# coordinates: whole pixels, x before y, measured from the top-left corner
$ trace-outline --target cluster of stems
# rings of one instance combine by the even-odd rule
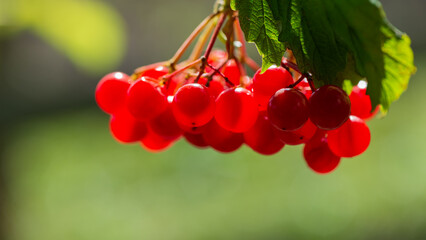
[[[248,56],[246,48],[246,42],[244,38],[244,34],[239,23],[238,12],[232,10],[229,6],[229,0],[217,0],[214,12],[205,18],[193,31],[179,48],[171,59],[167,61],[159,62],[137,68],[131,78],[135,80],[145,71],[160,66],[165,66],[169,68],[169,73],[161,78],[161,83],[167,85],[168,80],[176,75],[192,69],[196,71],[188,76],[196,77],[194,82],[198,82],[201,77],[207,78],[207,87],[215,74],[222,77],[226,82],[232,86],[234,85],[220,70],[226,65],[228,61],[234,60],[238,67],[242,76],[246,76],[246,67],[250,67],[253,71],[257,71],[260,67],[253,59]],[[215,43],[218,38],[224,41],[227,53],[227,59],[221,63],[217,68],[208,63],[209,57]],[[310,74],[304,74],[298,69],[297,65],[286,58],[283,58],[281,66],[289,70],[291,69],[300,75],[299,79],[289,87],[293,88],[304,79],[307,79],[312,90],[315,90],[312,79]],[[188,59],[180,62],[181,58],[193,43],[198,36],[198,39]],[[211,73],[204,73],[207,67],[213,70]],[[241,81],[239,85],[244,86],[245,82]],[[235,48],[238,48],[238,52],[236,52]],[[292,57],[291,51],[289,52]]]

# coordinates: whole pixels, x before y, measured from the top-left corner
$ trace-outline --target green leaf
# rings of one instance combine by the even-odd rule
[[[259,0],[235,0],[231,2],[231,8],[240,10],[239,15],[241,26],[245,34],[246,41],[256,43],[257,48],[262,58],[262,71],[264,71],[273,64],[280,65],[282,57],[283,57],[285,50],[284,44],[279,41],[278,38],[280,32],[278,28],[279,26],[273,16],[272,12],[275,6],[271,2],[273,1]]]
[[[380,99],[372,99],[380,102],[383,110],[387,110],[392,102],[396,101],[407,88],[411,75],[415,73],[416,69],[413,64],[414,59],[412,51],[410,47],[411,40],[406,34],[398,35],[394,35],[391,29],[384,28],[382,31],[386,35],[390,37],[385,43],[382,49],[384,54],[385,74],[387,75],[383,78],[381,83],[382,87],[380,95]]]
[[[259,47],[265,44],[265,39],[275,39],[277,31],[279,32],[278,43],[275,47],[282,49],[282,44],[292,50],[300,69],[304,72],[310,72],[313,76],[316,85],[334,84],[350,89],[350,84],[355,85],[360,79],[365,78],[368,82],[368,88],[367,92],[371,97],[373,106],[380,104],[385,112],[392,102],[398,99],[401,94],[406,88],[410,77],[415,71],[413,63],[413,55],[408,36],[402,34],[395,28],[388,23],[379,0],[271,0],[255,1],[233,0],[233,7],[239,11],[241,24],[245,33],[255,31],[260,19],[267,19],[275,31],[271,34],[266,31],[267,36],[260,39],[251,38]],[[277,52],[273,52],[274,47],[269,46],[270,51],[264,51],[264,59],[276,57]],[[257,11],[260,4],[269,6],[268,11]],[[275,27],[273,23],[281,25]]]

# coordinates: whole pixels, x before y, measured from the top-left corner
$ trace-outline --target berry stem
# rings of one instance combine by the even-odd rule
[[[193,61],[201,57],[201,55],[202,51],[208,40],[211,34],[215,27],[215,23],[214,22],[210,22],[204,31],[200,36],[189,58],[188,59],[189,61]]]
[[[221,72],[219,72],[221,71],[210,64],[208,63],[205,64],[210,68],[216,73],[220,75],[226,82],[232,86],[234,86],[234,84]],[[209,80],[213,75],[210,75],[209,78],[210,76]]]
[[[203,20],[194,30],[181,46],[170,60],[170,65],[171,71],[175,70],[176,63],[177,63],[193,41],[198,35],[207,25],[217,14],[218,13],[213,13]]]
[[[177,70],[162,77],[163,80],[166,81],[172,77],[184,71],[201,63],[202,61],[202,59],[201,58],[192,62]]]
[[[304,75],[301,75],[297,81],[292,84],[291,84],[286,88],[294,88],[295,87],[302,81],[306,78]]]
[[[315,91],[316,89],[313,82],[311,75],[309,73],[305,74],[303,74],[300,70],[297,65],[289,61],[288,60],[287,58],[283,57],[281,64],[281,66],[287,69],[287,68],[291,68],[297,72],[298,73],[302,75],[301,78],[305,78],[307,79],[309,84],[312,91]]]
[[[216,68],[217,71],[219,71],[228,63],[229,59],[226,59],[226,60],[222,62],[219,66],[219,67]],[[207,76],[205,76],[209,79],[211,78],[216,74],[218,74],[216,73],[218,72],[214,71],[211,73]]]
[[[302,74],[302,73],[299,69],[297,65],[291,62],[286,58],[283,57],[281,64],[282,67],[287,68],[291,68],[300,74]]]
[[[235,51],[234,42],[235,38],[234,29],[235,31],[233,24],[235,20],[235,16],[234,18],[231,14],[227,23],[224,27],[224,28],[226,32],[226,43],[225,41],[226,49],[228,54],[228,58],[235,58]]]
[[[307,78],[308,82],[312,92],[314,92],[316,89],[313,82],[312,78],[308,77],[310,78]]]
[[[233,58],[236,63],[238,68],[240,72],[240,85],[244,86],[244,84],[242,80],[243,80],[243,76],[247,76],[246,70],[242,63],[235,57]]]
[[[260,67],[253,59],[248,56],[246,48],[246,44],[244,34],[241,28],[238,17],[236,17],[234,23],[234,27],[236,30],[237,39],[241,44],[240,48],[241,62],[248,65],[252,70],[257,71]]]
[[[199,73],[197,77],[194,81],[196,83],[202,75],[204,72],[207,62],[207,60],[211,52],[218,35],[221,28],[222,27],[227,15],[227,13],[223,12],[225,13],[221,13],[221,15],[219,19],[213,34],[212,35],[210,41],[206,50],[203,57],[201,58],[202,62]]]
[[[258,71],[256,70],[260,69],[260,66],[251,58],[247,56],[244,60],[244,63],[248,65],[246,66],[248,66],[254,71]]]

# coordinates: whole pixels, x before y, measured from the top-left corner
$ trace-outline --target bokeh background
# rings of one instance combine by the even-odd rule
[[[307,167],[301,155],[301,147],[287,147],[280,153],[270,157],[260,156],[245,146],[235,153],[224,155],[211,150],[198,150],[181,140],[164,153],[150,154],[137,145],[121,145],[114,141],[108,131],[108,117],[96,107],[93,94],[97,81],[106,73],[118,70],[130,73],[139,66],[168,59],[192,30],[212,9],[213,1],[175,0],[111,0],[105,1],[85,0],[0,0],[0,240],[63,240],[210,239],[426,239],[426,93],[426,32],[425,23],[426,0],[381,0],[391,22],[411,36],[418,72],[412,79],[407,92],[392,106],[387,118],[371,120],[372,142],[366,153],[353,159],[344,159],[336,171],[326,176],[317,175]],[[257,56],[255,48],[251,46],[251,56]]]

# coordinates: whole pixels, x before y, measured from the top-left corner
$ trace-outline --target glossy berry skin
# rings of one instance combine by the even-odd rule
[[[239,133],[235,133],[227,130],[223,128],[217,123],[215,119],[212,119],[206,126],[206,128],[203,133],[203,137],[206,143],[216,150],[220,152],[227,153],[232,152],[240,148],[244,141],[243,134]]]
[[[215,75],[209,83],[209,84],[206,83],[209,81],[205,78],[201,77],[198,81],[198,83],[207,87],[209,93],[216,99],[225,88],[225,87],[221,80],[221,77],[217,75]]]
[[[277,91],[270,99],[267,111],[269,119],[274,126],[281,130],[288,131],[292,131],[296,130],[300,128],[305,124],[309,117],[309,112],[308,101],[304,95],[300,91],[290,88],[284,88]]]
[[[326,85],[322,87],[313,92],[309,100],[309,104],[310,118],[313,123],[319,128],[325,130],[331,130],[335,129],[339,127],[346,122],[349,117],[351,109],[351,104],[349,98],[345,92],[340,88],[336,86],[332,85]]]
[[[250,129],[255,123],[257,119],[258,112],[254,98],[252,94],[249,90],[239,87],[237,88],[231,88],[224,91],[219,95],[216,101],[216,108],[215,119],[219,125],[227,130],[234,132],[241,133],[246,131]]]
[[[182,125],[182,124],[178,122],[179,127],[184,131],[182,132],[186,132],[192,134],[201,134],[204,130],[206,127],[206,125],[199,126],[195,127],[184,125]]]
[[[157,66],[159,67],[152,68],[147,70],[141,74],[141,77],[149,77],[157,80],[161,77],[165,75],[170,72],[169,71],[168,68],[164,66]]]
[[[275,129],[270,123],[265,113],[261,113],[263,114],[259,114],[258,118],[255,124],[251,129],[244,133],[244,140],[247,145],[251,148],[258,153],[265,155],[271,155],[276,153],[280,151],[284,147],[284,143],[275,135],[274,130]]]
[[[95,99],[98,105],[103,111],[107,113],[112,114],[120,110],[125,107],[125,103],[128,89],[130,86],[129,80],[129,76],[123,73],[119,72],[116,72],[105,75],[100,81],[97,85],[95,93]]]
[[[228,80],[234,84],[234,86],[236,86],[240,85],[241,72],[237,64],[234,59],[230,59],[223,68],[222,71],[224,75],[228,78]]]
[[[148,129],[147,134],[141,141],[141,146],[146,150],[153,153],[161,152],[166,150],[173,145],[173,141],[167,139],[159,135],[154,132],[149,128]]]
[[[183,134],[183,130],[180,127],[175,119],[175,118],[172,111],[171,104],[168,104],[166,110],[161,113],[157,116],[149,121],[148,124],[149,128],[154,132],[164,138],[168,140],[174,140],[178,138]]]
[[[213,117],[215,112],[215,104],[214,97],[211,95],[206,87],[200,84],[196,83],[193,83],[182,86],[176,93],[173,100],[172,108],[176,119],[179,123],[183,125],[195,127],[204,125],[210,121]]]
[[[136,118],[142,120],[149,120],[157,116],[165,110],[167,106],[167,100],[166,98],[149,78],[142,77],[142,78],[133,83],[129,89],[127,95],[127,107],[130,113]]]
[[[337,156],[350,158],[362,154],[368,147],[370,143],[371,137],[370,131],[368,127],[364,121],[358,117],[351,115],[348,121],[339,128],[335,130],[328,132],[328,144],[332,152]]]
[[[111,116],[110,121],[110,131],[114,138],[118,141],[122,143],[131,143],[136,142],[140,140],[146,136],[147,132],[147,127],[145,122],[138,120],[131,115],[128,111],[123,110]]]
[[[314,135],[318,128],[309,120],[300,128],[300,129],[292,131],[283,131],[276,128],[275,129],[275,133],[281,141],[282,141],[286,144],[291,145],[297,145],[305,143],[309,141]]]
[[[227,58],[227,54],[225,51],[216,49],[212,51],[209,56],[208,61],[209,64],[216,68],[220,66]],[[213,72],[213,69],[207,67],[206,70],[207,73]]]
[[[187,142],[188,142],[194,146],[198,148],[207,148],[209,146],[205,141],[202,134],[195,134],[187,133],[187,132],[183,135]]]
[[[253,78],[253,82],[252,86],[255,99],[258,104],[259,110],[262,111],[266,110],[270,99],[278,90],[287,87],[294,82],[292,76],[286,69],[279,67],[273,67],[267,70],[261,75],[261,68],[256,72]]]
[[[336,169],[340,162],[341,158],[335,155],[329,148],[327,143],[327,139],[325,136],[325,131],[319,130],[311,140],[305,144],[303,151],[304,158],[307,164],[311,169],[317,173],[322,174],[326,174],[331,172]]]
[[[377,108],[372,112],[372,106],[370,96],[366,94],[366,88],[361,88],[357,86],[354,86],[350,95],[349,96],[351,103],[351,115],[353,115],[365,120],[371,119],[373,117],[378,113],[379,109],[379,107],[375,107]]]
[[[167,80],[161,88],[161,92],[165,95],[168,96],[174,96],[174,95],[177,90],[179,86],[183,85],[183,84],[186,80],[184,74],[177,74],[177,75],[172,77]]]

